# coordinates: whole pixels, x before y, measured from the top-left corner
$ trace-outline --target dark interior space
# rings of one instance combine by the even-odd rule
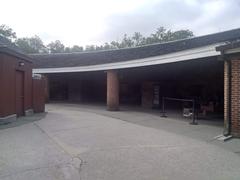
[[[121,84],[124,84],[124,88],[120,89],[120,102],[124,104],[141,104],[143,107],[161,109],[162,103],[162,97],[169,97],[174,98],[194,100],[197,113],[206,115],[223,119],[223,106],[224,102],[223,91],[223,62],[214,57],[213,58],[192,60],[188,61],[145,67],[120,70],[119,75]],[[165,100],[165,105],[168,110],[177,110],[182,113],[183,108],[192,108],[192,103],[179,101]]]
[[[180,98],[194,100],[197,111],[209,116],[210,115],[217,116],[222,118],[223,114],[223,62],[216,59],[214,56],[213,58],[193,60],[167,64],[118,70],[119,79],[120,105],[128,105],[141,106],[147,108],[152,108],[161,110],[162,102],[162,97]],[[64,101],[80,103],[99,103],[106,104],[106,72],[102,71],[97,72],[66,73],[56,74],[49,74],[50,94],[50,100],[55,101]],[[193,103],[186,102],[165,100],[165,105],[167,110],[175,110],[182,112],[184,108],[191,108]]]
[[[80,103],[105,103],[106,101],[106,73],[104,72],[83,72],[79,73],[68,73],[54,74],[50,74],[48,75],[49,81],[49,95],[50,101],[64,101]]]

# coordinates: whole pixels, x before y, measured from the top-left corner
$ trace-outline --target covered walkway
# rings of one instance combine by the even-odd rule
[[[239,59],[240,45],[239,41],[240,37],[240,29],[234,29],[228,31],[197,37],[164,43],[155,44],[139,47],[113,50],[78,53],[42,54],[38,54],[32,55],[34,62],[34,66],[33,73],[37,73],[44,74],[48,79],[48,85],[46,89],[46,97],[52,99],[58,100],[86,102],[105,102],[108,110],[117,111],[124,104],[136,104],[148,108],[163,108],[161,100],[165,97],[181,99],[187,99],[196,102],[194,107],[186,103],[176,103],[168,104],[168,107],[186,112],[188,116],[193,115],[202,115],[206,117],[208,114],[220,117],[224,123],[224,136],[240,137],[239,112],[240,103],[239,86],[240,63]]]

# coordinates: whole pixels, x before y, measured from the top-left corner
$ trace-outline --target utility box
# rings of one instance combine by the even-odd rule
[[[38,74],[34,74],[33,77],[33,109],[34,113],[40,113],[45,111],[45,80],[44,76]]]

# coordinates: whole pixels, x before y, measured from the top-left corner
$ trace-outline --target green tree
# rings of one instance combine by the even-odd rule
[[[48,48],[50,53],[64,53],[65,52],[65,48],[64,44],[61,43],[61,41],[57,40],[53,42],[52,42],[47,45]]]
[[[104,50],[107,50],[112,49],[114,48],[110,45],[112,44],[106,43],[103,45]]]
[[[88,45],[85,47],[85,51],[95,51],[96,50],[96,46],[94,45]]]
[[[83,51],[83,47],[76,45],[75,45],[71,48],[71,52],[82,52]]]
[[[118,49],[123,48],[134,47],[156,43],[160,43],[172,41],[179,40],[187,38],[192,37],[194,36],[193,32],[189,30],[182,30],[174,31],[168,30],[163,27],[160,27],[156,29],[156,31],[149,36],[145,37],[139,32],[135,32],[130,38],[127,34],[124,34],[124,35],[120,42],[114,41],[113,41],[110,43],[111,49]]]
[[[27,37],[23,38],[18,38],[15,43],[19,48],[20,49],[24,52],[28,54],[35,53],[47,53],[48,51],[44,44],[43,43],[43,42],[39,37],[35,35],[35,36],[28,38]]]
[[[160,27],[155,31],[156,32],[150,35],[152,36],[148,37],[148,42],[146,42],[146,44],[151,43],[159,43],[172,41],[179,40],[187,38],[192,37],[194,36],[193,32],[189,30],[181,30],[175,31],[167,30],[163,27]]]
[[[134,46],[134,43],[131,37],[128,37],[127,34],[124,34],[124,36],[120,44],[121,48],[125,48]]]
[[[120,43],[116,41],[112,41],[110,44],[114,49],[118,49],[121,48],[121,44]]]
[[[133,39],[134,46],[139,46],[143,44],[144,44],[144,39],[141,33],[139,32],[135,32],[133,36],[132,37],[132,41]]]
[[[64,52],[66,53],[70,53],[71,52],[71,48],[69,47],[65,47]]]
[[[167,39],[168,36],[165,28],[164,27],[160,27],[154,32],[156,33],[151,34],[149,38],[150,38],[149,41],[150,39],[150,43],[165,42],[169,41]]]
[[[178,30],[180,31],[176,31],[172,33],[172,39],[175,40],[179,40],[189,38],[194,36],[193,32],[189,30]]]
[[[17,39],[16,33],[9,27],[5,25],[0,25],[0,40],[6,44],[16,47],[16,44],[20,49],[26,53],[62,53],[66,52],[68,53],[73,52],[92,51],[101,50],[118,49],[123,48],[134,47],[156,43],[160,43],[178,40],[189,38],[194,36],[193,32],[187,29],[180,30],[176,31],[168,30],[166,28],[162,27],[157,28],[155,32],[148,36],[144,36],[139,32],[135,32],[131,37],[125,34],[120,41],[113,41],[109,43],[105,43],[101,45],[88,45],[84,48],[75,44],[73,47],[66,47],[58,40],[54,41],[50,43],[46,47],[40,38],[36,36],[29,38],[21,38]]]
[[[99,51],[100,50],[104,50],[104,46],[103,45],[97,46],[99,45],[95,46],[95,50]]]
[[[14,41],[16,38],[16,33],[9,27],[5,25],[0,25],[0,39],[1,43],[2,43],[9,46],[16,48],[14,42]]]
[[[4,37],[5,38],[11,42],[13,42],[16,38],[16,33],[9,27],[5,25],[0,25],[0,36]]]

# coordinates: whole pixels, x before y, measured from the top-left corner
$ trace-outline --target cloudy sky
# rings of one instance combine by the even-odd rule
[[[80,45],[93,44],[100,44],[114,40],[119,40],[126,33],[130,35],[135,32],[140,32],[145,35],[151,34],[157,27],[162,26],[172,30],[185,29],[189,29],[193,31],[195,35],[200,35],[227,30],[235,28],[240,28],[240,0],[1,0],[0,20],[0,24],[5,24],[11,27],[17,32],[17,36],[21,37],[37,35],[41,37],[46,44],[56,39],[60,40],[66,45],[70,46],[76,44]]]

